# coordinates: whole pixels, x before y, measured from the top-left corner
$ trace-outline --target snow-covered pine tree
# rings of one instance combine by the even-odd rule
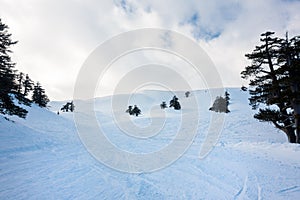
[[[246,67],[244,71],[241,72],[242,78],[246,79],[250,77],[249,92],[251,96],[249,99],[253,109],[257,109],[259,104],[264,104],[266,108],[260,108],[258,113],[254,117],[261,121],[270,122],[277,128],[283,131],[287,136],[290,143],[300,143],[300,127],[299,123],[300,111],[300,96],[299,91],[300,85],[299,81],[300,73],[300,53],[299,36],[295,37],[291,40],[274,37],[274,32],[266,32],[260,35],[262,44],[254,49],[252,53],[246,55],[247,58],[252,61],[251,65]]]

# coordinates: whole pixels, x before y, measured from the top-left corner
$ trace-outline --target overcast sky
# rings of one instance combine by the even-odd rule
[[[148,0],[87,0],[83,1],[77,0],[56,0],[0,0],[0,16],[5,24],[9,26],[13,39],[20,41],[13,48],[13,59],[17,64],[16,69],[29,74],[33,80],[41,82],[51,100],[71,99],[73,95],[73,88],[78,73],[85,60],[94,49],[106,40],[120,33],[141,28],[164,28],[173,30],[183,34],[195,40],[208,54],[215,64],[223,82],[226,87],[240,86],[247,83],[240,79],[240,73],[247,64],[244,54],[252,51],[259,41],[259,35],[263,32],[269,30],[275,31],[278,36],[283,36],[287,30],[291,36],[300,35],[300,1],[296,0],[185,0]],[[112,73],[111,80],[116,77]]]

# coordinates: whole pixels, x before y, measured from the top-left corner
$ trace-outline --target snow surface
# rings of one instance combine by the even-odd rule
[[[228,89],[231,96],[230,113],[225,115],[225,121],[220,138],[210,153],[203,159],[199,159],[199,152],[206,136],[212,114],[208,109],[212,103],[208,92],[204,90],[191,93],[198,99],[200,112],[198,132],[192,144],[182,157],[169,166],[151,173],[126,173],[117,171],[106,166],[94,158],[87,150],[79,138],[74,122],[72,113],[61,113],[57,116],[56,111],[66,102],[51,102],[49,110],[40,108],[34,105],[28,108],[29,112],[26,120],[15,117],[10,117],[14,122],[6,120],[0,115],[0,199],[299,199],[300,193],[300,146],[296,144],[288,144],[284,134],[276,129],[271,124],[259,122],[253,118],[253,112],[248,104],[248,94],[237,89]],[[97,118],[110,141],[121,149],[137,153],[146,153],[156,151],[170,143],[174,137],[180,125],[181,113],[170,109],[166,110],[166,116],[164,128],[160,133],[148,139],[141,139],[129,137],[115,126],[111,110],[110,97],[95,98],[95,106]],[[137,126],[145,127],[151,123],[149,110],[153,105],[158,105],[163,101],[169,101],[173,94],[169,92],[157,91],[145,91],[132,97],[130,103],[140,105],[143,115],[136,118],[130,118]],[[178,94],[179,99],[185,113],[193,112],[193,108],[188,107],[189,98],[185,98],[183,92]],[[120,107],[120,113],[127,109]],[[160,116],[151,116],[160,120]]]

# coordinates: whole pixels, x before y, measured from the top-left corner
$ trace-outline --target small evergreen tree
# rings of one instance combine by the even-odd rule
[[[61,109],[61,111],[66,112],[68,112],[70,109],[70,112],[73,112],[75,108],[73,101],[69,102],[68,102],[64,105],[63,106]]]
[[[188,98],[190,94],[190,92],[189,91],[185,92],[186,99],[187,98]]]
[[[226,99],[226,98],[219,96],[217,96],[214,102],[212,107],[210,108],[209,109],[209,110],[217,112],[221,112],[228,113],[230,112],[228,108],[228,106],[229,102]]]
[[[230,95],[227,90],[225,93],[225,98],[227,106],[229,105]],[[227,108],[227,110],[228,110],[228,109]]]
[[[132,110],[132,115],[133,115],[137,116],[141,114],[141,111],[135,104],[134,107]]]
[[[167,108],[167,105],[165,101],[163,101],[160,105],[161,109],[163,109]]]
[[[141,111],[135,104],[133,108],[131,105],[127,107],[129,108],[125,111],[128,113],[130,114],[128,115],[133,115],[137,116],[141,114]]]
[[[172,100],[171,99],[169,107],[174,107],[175,110],[180,110],[181,108],[181,106],[179,102],[177,97],[175,95]]]
[[[46,107],[48,102],[49,102],[49,100],[46,94],[45,95],[45,91],[42,87],[38,81],[36,85],[35,85],[33,90],[32,101],[36,104],[41,107]]]
[[[17,76],[17,93],[21,94],[22,93],[23,81],[24,75],[21,71]]]
[[[61,109],[61,111],[66,112],[70,111],[69,110],[69,108],[68,103],[64,105],[63,106]]]
[[[73,112],[74,112],[75,107],[73,101],[71,101],[69,105],[70,105],[70,111]]]
[[[243,86],[241,88],[242,91],[247,91],[247,87]]]
[[[16,86],[15,97],[18,101],[19,104],[23,104],[29,106],[31,105],[31,101],[27,98],[26,97],[22,92],[23,88],[24,76],[25,75],[21,72],[16,75]]]
[[[27,96],[29,92],[33,90],[34,83],[33,82],[29,77],[27,73],[25,79],[23,83],[24,91],[23,95],[26,96]]]
[[[8,33],[8,26],[4,24],[0,17],[0,113],[5,114],[12,115],[16,115],[22,118],[26,118],[27,111],[14,103],[13,99],[15,98],[18,93],[18,86],[16,82],[16,73],[15,75],[16,70],[14,69],[15,65],[11,60],[9,53],[11,53],[10,47],[18,42],[11,40],[11,34]]]
[[[32,84],[33,86],[33,83],[29,77],[27,73],[24,80],[24,73],[20,72],[17,76],[17,91],[15,95],[17,99],[18,99],[20,104],[25,104],[23,105],[31,106],[31,100],[27,98],[28,92],[33,89]],[[24,92],[21,91],[25,90],[24,91]]]
[[[127,108],[126,113],[130,113],[128,114],[130,115],[134,114],[132,112],[132,106],[128,106],[128,110]]]

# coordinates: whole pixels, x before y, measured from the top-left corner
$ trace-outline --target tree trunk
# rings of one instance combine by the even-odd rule
[[[292,80],[290,87],[292,94],[296,94],[296,96],[291,100],[291,104],[293,108],[294,112],[295,129],[296,133],[295,136],[295,143],[300,143],[300,107],[299,100],[300,102],[299,95],[299,80],[298,82],[299,71],[297,70],[293,67],[293,63],[297,65],[296,63],[292,62],[293,61],[293,57],[291,52],[290,45],[288,37],[288,32],[286,32],[286,58],[290,80]],[[298,55],[299,53],[299,48],[298,50]]]
[[[291,89],[292,93],[296,94],[296,98],[295,96],[291,101],[291,104],[293,109],[294,115],[294,125],[296,133],[296,143],[300,143],[300,106],[299,101],[300,101],[298,93],[299,93],[299,90],[296,82],[291,85]],[[298,95],[298,99],[297,97]]]
[[[273,121],[273,123],[275,126],[277,128],[284,132],[288,138],[288,141],[291,143],[296,143],[296,138],[295,129],[292,125],[294,124],[286,123],[285,122],[284,126],[280,126],[276,121]]]
[[[286,134],[288,138],[288,141],[291,143],[296,143],[296,136],[294,130],[294,128],[290,127],[286,128],[285,127],[284,131]]]
[[[296,136],[296,143],[300,143],[300,106],[299,92],[298,84],[294,81],[291,85],[291,90],[293,94],[296,94],[294,98],[292,98],[291,103],[293,109],[294,115],[295,124]],[[293,72],[291,76],[296,80]]]
[[[295,142],[299,144],[300,144],[300,115],[298,114],[295,115],[295,119],[296,133],[296,141]]]

